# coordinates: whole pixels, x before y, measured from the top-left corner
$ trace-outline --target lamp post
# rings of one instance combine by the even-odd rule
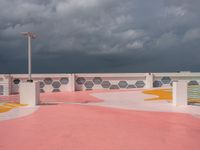
[[[33,82],[31,75],[31,66],[32,68],[31,59],[31,50],[32,52],[31,47],[31,39],[35,39],[36,37],[36,35],[34,33],[30,32],[22,32],[22,34],[28,38],[28,78],[27,82]]]

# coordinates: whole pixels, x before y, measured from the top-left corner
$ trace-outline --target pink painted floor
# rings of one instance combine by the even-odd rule
[[[51,102],[49,103],[56,102],[60,103],[63,102],[73,102],[82,103],[95,102],[99,102],[103,101],[101,100],[90,95],[90,94],[94,92],[95,91],[78,91],[76,92],[68,92],[50,93],[41,93],[40,96],[41,103],[46,103]],[[0,103],[1,101],[8,102],[19,102],[19,95],[1,96],[0,94]],[[99,90],[97,92],[96,90],[95,93],[102,92],[104,91]]]
[[[81,103],[96,102],[100,102],[103,100],[94,97],[89,94],[96,93],[101,93],[106,92],[104,93],[117,92],[124,92],[124,90],[93,90],[91,91],[83,91],[69,92],[65,92],[45,93],[41,93],[40,95],[40,99],[42,103],[49,102],[74,102]],[[15,94],[17,95],[4,96],[0,95],[0,103],[1,101],[6,102],[19,102],[19,95]],[[134,91],[140,90],[141,91],[140,89],[135,89]],[[125,90],[128,91],[132,91],[130,90]]]
[[[41,105],[37,111],[30,115],[15,119],[4,121],[0,121],[0,150],[78,150],[154,150],[199,150],[200,148],[199,142],[200,136],[200,119],[187,114],[175,113],[154,112],[127,110],[93,106],[70,104],[61,104],[59,105]],[[78,96],[73,95],[69,96],[71,100],[79,101],[77,102],[88,100],[96,102],[100,100],[89,95],[91,91],[83,92]],[[53,98],[57,98],[57,94],[52,96],[47,94],[47,96],[43,95],[45,101],[45,98],[53,100]],[[60,93],[59,101],[63,101],[67,100],[64,93]]]

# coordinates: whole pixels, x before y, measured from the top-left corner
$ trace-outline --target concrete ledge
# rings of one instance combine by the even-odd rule
[[[174,82],[173,83],[173,105],[178,106],[187,106],[187,96],[188,98],[187,93],[187,82],[185,81],[180,81],[182,80]]]
[[[25,83],[20,83],[19,91],[20,95],[20,104],[27,104],[31,106],[37,106],[35,105],[39,104],[40,97],[40,93],[39,82],[23,82]]]

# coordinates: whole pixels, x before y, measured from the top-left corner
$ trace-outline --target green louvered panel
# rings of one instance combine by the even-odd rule
[[[190,85],[192,86],[188,86],[188,98],[191,99],[200,99],[200,85]]]

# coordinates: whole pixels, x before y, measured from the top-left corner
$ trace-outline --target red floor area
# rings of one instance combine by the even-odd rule
[[[152,112],[128,110],[117,109],[93,106],[70,104],[61,104],[59,105],[40,105],[40,107],[37,111],[30,115],[16,119],[13,119],[5,121],[0,121],[0,150],[199,150],[200,148],[199,144],[200,134],[200,119],[187,114],[175,113],[170,113]],[[80,92],[72,93],[68,92],[58,93],[52,93],[41,94],[41,98],[42,102],[100,102],[101,100],[90,95],[93,91],[88,91],[86,92]],[[6,100],[18,101],[19,97],[17,96],[11,96]]]
[[[31,115],[22,118],[0,122],[0,132],[1,136],[0,145],[0,150],[68,150],[134,150],[170,150],[199,150],[200,128],[200,119],[184,114],[170,113],[148,112],[132,111],[99,107],[93,106],[69,105],[55,105],[41,106],[40,109]]]
[[[41,101],[44,102],[76,102],[80,103],[97,102],[101,102],[102,100],[96,98],[90,95],[90,94],[95,91],[78,91],[74,92],[67,92],[51,93],[42,93],[41,96]],[[99,92],[101,92],[100,90]]]
[[[90,95],[92,93],[96,93],[101,92],[99,93],[107,92],[105,93],[112,92],[122,92],[125,90],[93,90],[91,91],[85,91],[67,92],[60,92],[50,93],[52,92],[46,93],[42,93],[40,94],[40,98],[41,102],[76,102],[80,103],[95,102],[101,102],[102,100],[96,98]],[[5,96],[0,95],[0,102],[4,101],[14,102],[19,102],[19,95],[15,95]],[[125,91],[129,91],[131,90],[127,90]],[[142,90],[140,89],[139,89],[137,90]]]
[[[96,92],[94,93],[101,92],[106,92],[104,91],[99,90],[97,91],[84,91],[68,92],[64,92],[48,93],[41,93],[40,95],[40,99],[42,103],[49,102],[76,102],[80,103],[95,102],[99,102],[103,100],[101,100],[96,98],[90,95],[91,93]],[[0,102],[3,101],[15,102],[19,102],[19,95],[11,95],[9,96],[0,96]]]

